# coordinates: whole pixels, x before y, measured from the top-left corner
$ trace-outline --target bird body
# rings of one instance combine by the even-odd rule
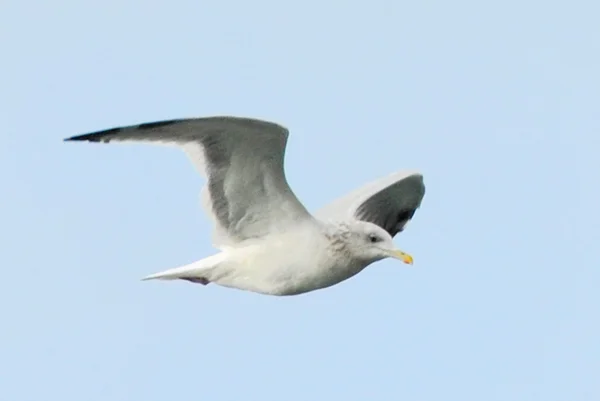
[[[412,257],[396,249],[392,240],[413,216],[424,195],[423,177],[420,173],[412,171],[399,172],[371,183],[311,215],[298,200],[288,186],[283,168],[283,161],[288,131],[280,125],[260,120],[235,117],[208,117],[204,118],[163,121],[124,127],[68,138],[69,141],[112,142],[148,142],[182,147],[208,182],[202,193],[202,203],[214,222],[213,243],[221,252],[187,265],[147,276],[145,280],[184,280],[205,285],[210,283],[268,295],[295,295],[329,287],[354,276],[372,263],[391,256],[412,265]]]
[[[147,276],[144,280],[156,279],[169,280],[181,279],[203,284],[214,283],[225,287],[236,288],[268,295],[295,295],[332,286],[357,274],[374,261],[353,258],[349,245],[344,239],[344,224],[336,224],[328,226],[327,235],[313,227],[292,229],[266,244],[260,242],[247,244],[231,248],[188,265]],[[312,254],[310,260],[304,257],[308,251]],[[291,242],[294,246],[288,247]]]

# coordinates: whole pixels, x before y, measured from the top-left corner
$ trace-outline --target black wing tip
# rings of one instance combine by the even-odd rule
[[[419,171],[416,171],[406,176],[405,179],[410,179],[417,180],[422,182],[424,177],[423,178],[423,173]]]
[[[72,141],[83,141],[101,143],[107,143],[121,132],[125,130],[137,129],[140,130],[149,130],[164,127],[182,122],[185,119],[170,119],[172,120],[167,120],[145,123],[131,126],[121,127],[105,130],[69,137],[64,139],[65,142]]]
[[[100,131],[86,134],[78,135],[66,138],[63,141],[67,142],[72,141],[83,141],[101,143],[99,142],[108,143],[112,136],[122,130],[122,128],[114,128],[108,130]]]
[[[63,139],[64,142],[79,141],[95,142],[98,143],[103,142],[107,142],[109,141],[105,139],[104,140],[102,135],[88,134],[84,134]]]
[[[82,135],[74,136],[63,139],[64,142],[79,141],[99,142],[100,142],[100,138],[90,137],[89,133],[84,135]]]

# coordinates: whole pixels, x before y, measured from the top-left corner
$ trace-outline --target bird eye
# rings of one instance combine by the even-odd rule
[[[373,234],[369,234],[369,238],[368,236],[370,242],[373,243],[379,242],[381,240],[377,235]]]

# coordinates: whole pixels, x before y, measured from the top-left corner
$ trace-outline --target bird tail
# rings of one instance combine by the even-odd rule
[[[142,281],[153,280],[157,279],[162,280],[173,280],[182,279],[201,282],[205,281],[210,282],[210,271],[223,261],[224,257],[223,253],[219,253],[184,266],[170,269],[164,271],[149,275],[143,278]]]

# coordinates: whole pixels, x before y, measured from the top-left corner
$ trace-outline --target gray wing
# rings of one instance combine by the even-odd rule
[[[235,117],[210,117],[204,118],[161,121],[123,127],[67,138],[66,141],[115,142],[143,142],[179,146],[185,151],[199,171],[208,181],[202,192],[204,206],[216,225],[213,240],[215,246],[223,246],[285,230],[304,219],[313,219],[289,187],[284,172],[284,155],[289,131],[282,126],[265,121]]]
[[[315,213],[315,217],[325,220],[343,220],[356,219],[376,224],[386,230],[392,237],[403,230],[420,206],[425,193],[425,188],[422,175],[415,171],[400,171],[372,182],[361,187],[347,195],[329,204]]]

